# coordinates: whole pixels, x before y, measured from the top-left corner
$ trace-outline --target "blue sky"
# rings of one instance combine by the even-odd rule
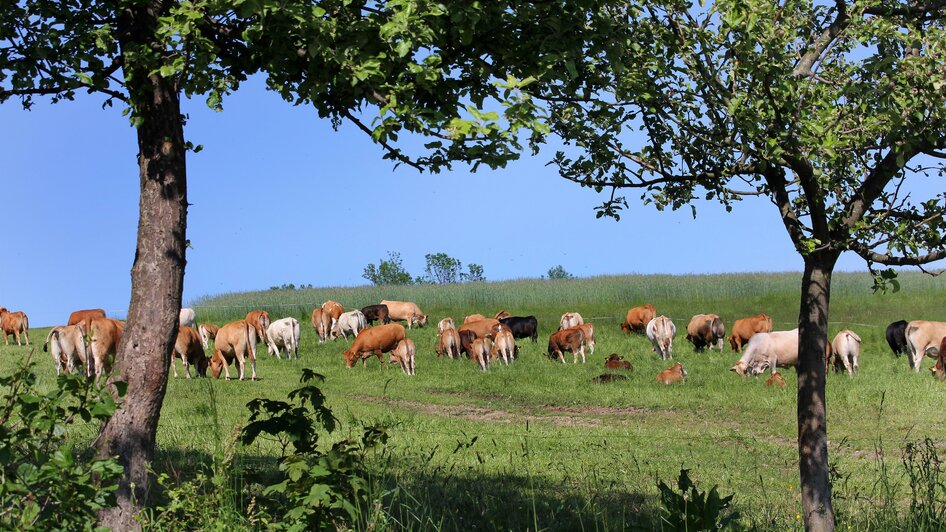
[[[202,99],[187,102],[186,139],[205,148],[188,159],[189,212],[188,235],[194,249],[188,250],[184,302],[206,294],[261,289],[285,283],[342,286],[363,284],[363,266],[386,257],[388,250],[400,251],[405,267],[415,276],[423,273],[424,253],[444,252],[464,262],[480,263],[488,280],[539,276],[558,263],[577,276],[619,273],[698,273],[801,270],[802,262],[793,249],[774,208],[766,199],[749,198],[728,214],[717,204],[702,203],[695,221],[687,211],[659,212],[634,200],[619,222],[595,218],[594,207],[602,201],[598,194],[561,179],[547,163],[552,151],[523,159],[502,170],[471,173],[465,168],[433,175],[393,166],[367,137],[348,124],[336,132],[310,108],[291,106],[265,90],[257,77],[225,100],[222,114],[206,109]],[[28,312],[33,327],[64,323],[72,309],[100,307],[122,317],[128,307],[137,222],[138,180],[135,133],[117,108],[102,110],[100,97],[81,95],[74,101],[52,105],[38,103],[27,113],[13,99],[0,107],[0,178],[5,237],[0,252],[0,306]],[[860,258],[845,253],[837,269],[865,269]]]

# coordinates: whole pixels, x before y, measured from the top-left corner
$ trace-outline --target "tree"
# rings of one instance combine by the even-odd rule
[[[483,266],[475,263],[470,263],[467,267],[469,272],[460,274],[461,280],[467,282],[473,282],[484,281],[486,280]]]
[[[548,279],[572,279],[575,277],[563,268],[562,264],[557,266],[553,267],[548,270],[547,275]]]
[[[457,259],[451,257],[445,253],[442,252],[434,254],[425,254],[426,266],[425,270],[427,279],[437,284],[448,284],[458,282],[460,278],[462,269],[462,263]]]
[[[148,469],[167,381],[168,362],[176,331],[186,255],[186,153],[195,147],[185,141],[181,97],[203,95],[211,108],[222,109],[222,98],[252,74],[265,73],[268,87],[293,105],[311,105],[336,127],[346,120],[370,136],[395,163],[438,171],[458,161],[497,167],[518,156],[523,139],[535,147],[543,127],[534,128],[535,102],[516,87],[542,73],[565,72],[560,51],[582,52],[585,21],[608,16],[593,4],[496,2],[378,0],[370,3],[329,0],[270,2],[255,0],[77,1],[71,2],[6,2],[0,12],[0,103],[16,96],[27,109],[41,96],[55,103],[87,92],[103,96],[103,107],[122,106],[137,134],[140,193],[137,247],[132,270],[132,291],[124,338],[115,363],[129,390],[121,407],[103,428],[97,441],[101,455],[118,457],[126,473],[117,492],[118,507],[102,513],[102,525],[121,530],[139,528],[133,514],[149,500],[150,484]],[[396,145],[401,135],[431,139],[419,154],[410,157]],[[480,110],[485,101],[501,101],[501,112]],[[363,117],[373,111],[377,114],[370,125]],[[506,64],[513,58],[517,66],[511,71]],[[522,136],[523,128],[540,132]]]
[[[414,282],[412,277],[403,266],[399,252],[388,251],[388,260],[381,260],[378,266],[369,263],[364,269],[362,277],[376,285],[408,285]]]
[[[824,361],[833,268],[841,252],[850,251],[862,256],[876,276],[875,287],[884,287],[894,274],[877,266],[924,265],[946,257],[943,183],[924,196],[917,185],[921,178],[941,180],[946,167],[946,72],[944,59],[946,8],[943,3],[860,0],[811,1],[717,0],[700,9],[687,2],[656,0],[612,5],[608,22],[590,18],[587,31],[603,37],[590,40],[580,57],[569,57],[571,77],[539,79],[523,89],[545,105],[550,130],[570,146],[553,157],[562,177],[611,196],[598,208],[598,216],[618,216],[627,203],[624,190],[639,189],[643,203],[677,210],[701,199],[716,201],[729,210],[745,197],[760,196],[772,202],[804,264],[799,315],[800,354],[797,405],[799,464],[804,522],[808,530],[832,530],[834,523],[828,468]]]

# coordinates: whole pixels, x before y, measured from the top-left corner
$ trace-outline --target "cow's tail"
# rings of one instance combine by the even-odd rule
[[[43,346],[43,351],[46,352],[48,351],[48,346],[53,340],[58,341],[58,329],[53,328],[49,333]]]
[[[256,356],[256,342],[257,340],[255,336],[256,332],[255,328],[252,324],[246,323],[244,331],[246,340],[250,354],[252,355],[252,359],[255,360]]]
[[[29,328],[28,316],[24,313],[23,316],[22,323],[21,321],[22,327],[22,332],[28,332]]]
[[[862,343],[861,339],[857,334],[852,331],[848,330],[847,333],[850,337],[858,343]]]

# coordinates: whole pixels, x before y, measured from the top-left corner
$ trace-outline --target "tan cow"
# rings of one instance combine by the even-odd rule
[[[582,317],[578,312],[567,312],[562,315],[560,321],[560,325],[559,330],[562,330],[581,325],[585,322]]]
[[[414,325],[425,326],[427,323],[428,316],[422,312],[418,305],[414,302],[392,301],[381,300],[381,304],[388,306],[390,319],[398,321],[403,320],[407,322],[409,330]]]
[[[655,307],[651,304],[646,304],[641,306],[635,307],[628,310],[624,323],[622,323],[621,328],[626,334],[635,333],[644,334],[648,323],[656,317]]]
[[[455,323],[452,317],[446,317],[438,322],[438,335],[442,335],[445,329],[456,329]]]
[[[573,363],[577,363],[579,353],[582,359],[582,363],[585,364],[584,341],[582,329],[577,327],[573,327],[555,332],[550,337],[547,354],[552,359],[559,359],[563,364],[565,363],[564,352],[569,351],[573,353]]]
[[[111,372],[111,366],[115,355],[119,349],[126,322],[107,318],[98,318],[91,321],[89,334],[90,338],[91,363],[96,379]]]
[[[399,342],[395,349],[391,351],[390,358],[390,363],[398,363],[405,374],[411,376],[415,375],[415,363],[416,347],[413,341],[409,337]]]
[[[476,313],[475,314],[469,315],[464,318],[462,324],[465,324],[486,319],[482,314]]]
[[[736,320],[733,324],[732,333],[728,340],[733,351],[741,352],[742,348],[751,338],[754,334],[762,332],[768,333],[772,331],[773,325],[771,317],[764,313],[760,313],[759,315]]]
[[[496,331],[496,329],[500,324],[498,320],[490,318],[485,318],[477,321],[464,323],[459,327],[458,332],[469,331],[473,332],[477,338],[493,337]]]
[[[670,319],[662,315],[655,318],[648,323],[646,329],[646,335],[651,342],[660,359],[672,359],[672,342],[676,332],[675,324]]]
[[[924,355],[936,358],[939,353],[939,346],[943,337],[946,337],[946,322],[938,322],[917,320],[908,322],[905,332],[907,343],[907,351],[908,361],[915,371],[919,372]]]
[[[943,337],[940,345],[936,363],[931,369],[933,376],[938,380],[942,381],[946,376],[946,336]]]
[[[587,322],[589,323],[584,323],[576,327],[581,329],[583,333],[583,340],[585,347],[589,348],[592,355],[595,349],[595,332],[593,323]]]
[[[61,374],[64,369],[70,373],[74,371],[77,365],[84,365],[87,378],[91,376],[91,370],[88,363],[88,347],[85,342],[83,330],[78,325],[54,326],[48,334],[43,348],[43,352],[50,352],[56,367],[57,375]]]
[[[351,347],[343,352],[347,368],[352,368],[357,360],[361,359],[364,367],[366,367],[366,359],[373,355],[377,356],[379,361],[383,364],[383,354],[396,348],[399,343],[406,338],[406,332],[403,326],[396,323],[392,323],[373,327],[363,330],[354,340]]]
[[[773,374],[777,372],[777,367],[789,368],[797,366],[798,356],[798,328],[788,331],[776,331],[765,333],[755,333],[749,341],[741,358],[731,370],[744,377],[747,373],[760,374],[768,367]]]
[[[206,373],[208,365],[208,360],[204,351],[199,333],[194,328],[187,326],[180,326],[178,332],[170,360],[170,366],[176,379],[178,375],[176,368],[175,359],[181,358],[187,379],[191,379],[190,368],[192,364],[195,368],[195,372],[198,377],[206,377]]]
[[[344,312],[344,308],[338,303],[329,299],[321,305],[323,312],[327,313],[329,320],[329,331],[333,328],[336,322]]]
[[[219,329],[215,340],[214,353],[210,363],[213,378],[219,378],[222,368],[226,380],[230,380],[229,371],[230,362],[235,359],[238,367],[239,380],[245,380],[245,359],[250,359],[252,370],[252,380],[256,380],[257,376],[256,369],[256,347],[257,343],[256,328],[246,320],[239,320],[225,324]]]
[[[509,312],[505,310],[501,310],[494,315],[494,319],[500,320],[513,316]]]
[[[102,309],[86,309],[72,312],[68,318],[67,325],[79,325],[84,334],[88,334],[90,322],[94,319],[99,318],[106,318],[106,312]]]
[[[271,323],[270,317],[267,311],[263,310],[254,310],[247,313],[245,320],[248,323],[255,329],[257,343],[266,341],[266,331]]]
[[[511,331],[507,329],[502,329],[495,333],[494,338],[494,342],[490,354],[490,360],[496,360],[498,356],[508,367],[510,362],[514,360],[516,347],[515,340]]]
[[[21,334],[25,339],[26,345],[30,345],[28,332],[29,326],[27,315],[22,311],[11,312],[4,308],[0,312],[0,330],[2,330],[5,345],[9,345],[9,336],[14,336],[18,346],[21,346]]]
[[[476,338],[472,343],[469,352],[470,359],[478,364],[484,372],[488,369],[490,352],[490,339],[483,337],[485,338]]]
[[[850,375],[857,373],[859,368],[858,361],[860,353],[861,339],[858,335],[848,329],[844,329],[835,336],[831,343],[831,355],[829,359],[833,357],[834,361],[835,371],[839,371],[844,370]]]
[[[219,327],[213,324],[205,323],[201,323],[198,328],[198,332],[203,346],[206,350],[209,346],[210,340],[214,340],[219,329]]]
[[[444,330],[439,339],[439,346],[436,352],[438,356],[447,356],[452,359],[460,357],[460,339],[459,334],[456,329],[449,328]]]
[[[331,316],[320,307],[313,309],[311,316],[311,322],[313,327],[316,331],[319,339],[319,343],[324,343],[329,337],[331,330]]]
[[[725,334],[725,325],[717,314],[698,314],[693,316],[687,327],[687,340],[693,344],[696,352],[701,352],[708,346],[711,351],[715,345],[722,353]]]
[[[688,374],[680,362],[675,363],[675,364],[658,374],[656,381],[666,385],[670,385],[682,381]]]

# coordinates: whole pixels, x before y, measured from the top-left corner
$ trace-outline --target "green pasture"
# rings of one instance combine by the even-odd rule
[[[750,528],[780,530],[800,528],[794,372],[785,372],[787,389],[766,388],[760,378],[741,379],[728,370],[739,357],[731,351],[696,353],[685,339],[685,325],[694,313],[718,313],[725,322],[764,311],[772,316],[777,329],[792,329],[798,313],[800,273],[673,276],[620,276],[562,281],[529,280],[437,286],[335,288],[231,294],[194,300],[199,322],[225,323],[255,308],[268,309],[273,319],[293,315],[304,324],[299,360],[271,359],[260,345],[257,382],[190,379],[171,377],[158,435],[159,451],[155,468],[175,478],[189,478],[196,467],[216,456],[234,457],[233,486],[242,494],[254,492],[253,472],[270,467],[277,451],[270,443],[237,449],[233,437],[247,416],[246,403],[259,396],[282,399],[298,385],[301,367],[312,368],[326,377],[322,387],[341,426],[332,438],[357,437],[364,426],[383,423],[391,436],[385,448],[368,457],[379,505],[358,528],[475,530],[482,529],[600,530],[660,528],[656,480],[674,481],[682,467],[706,490],[717,483],[722,494],[734,493],[742,524]],[[928,359],[919,375],[908,369],[906,359],[893,357],[883,338],[887,323],[900,319],[946,320],[946,286],[942,279],[903,273],[899,293],[872,294],[867,274],[836,274],[832,294],[831,335],[848,326],[863,338],[860,375],[828,375],[828,423],[836,509],[843,529],[889,528],[909,506],[911,490],[901,459],[905,446],[930,436],[946,459],[946,385],[931,378]],[[413,300],[430,314],[430,325],[407,333],[418,345],[417,374],[414,378],[369,359],[367,367],[343,368],[344,340],[320,345],[307,319],[312,308],[328,298],[338,301],[348,310],[387,299]],[[485,374],[467,360],[438,359],[434,353],[437,320],[448,315],[458,320],[474,312],[490,315],[502,309],[539,318],[539,343],[520,339],[520,358],[508,368],[495,363]],[[657,359],[645,337],[623,335],[619,327],[627,308],[648,302],[677,323],[673,360],[682,361],[690,375],[683,384],[668,387],[657,383],[654,376],[669,365]],[[577,311],[596,326],[597,348],[585,365],[553,362],[544,356],[547,340],[564,311]],[[609,353],[623,354],[635,366],[626,381],[592,385]],[[52,386],[56,372],[41,347],[46,331],[31,331],[41,380]],[[31,349],[0,346],[0,369],[8,373]],[[97,428],[83,427],[77,441],[91,440]]]

